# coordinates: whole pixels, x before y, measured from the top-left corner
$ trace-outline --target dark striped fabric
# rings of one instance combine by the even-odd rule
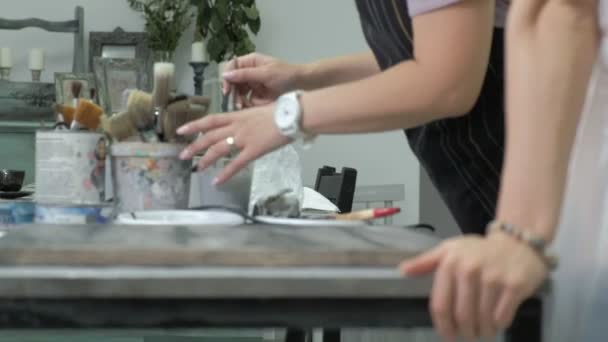
[[[495,209],[502,165],[504,137],[503,29],[496,28],[495,32],[490,61],[482,91],[478,100],[469,115],[457,118],[439,120],[423,126],[405,130],[411,147],[443,198],[463,232],[483,234],[487,223],[492,219]],[[380,65],[383,70],[413,57],[413,36],[407,6],[407,0],[356,0],[365,36]]]

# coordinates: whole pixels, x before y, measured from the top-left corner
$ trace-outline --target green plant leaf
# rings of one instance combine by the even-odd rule
[[[220,18],[225,19],[227,19],[229,11],[228,0],[216,0],[215,5],[215,7]]]
[[[259,18],[259,12],[257,8],[253,6],[254,7],[244,7],[243,10],[245,14],[246,14],[248,19],[253,20],[255,20]]]
[[[261,21],[259,17],[257,19],[248,21],[247,23],[249,28],[254,35],[256,35],[259,33],[261,26]]]

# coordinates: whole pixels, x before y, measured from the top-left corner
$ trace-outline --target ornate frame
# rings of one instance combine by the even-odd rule
[[[76,80],[85,81],[89,83],[89,87],[83,90],[81,97],[89,99],[90,95],[90,89],[93,88],[97,90],[97,87],[94,73],[79,73],[59,72],[55,72],[55,81],[56,103],[63,104],[65,97],[63,86],[64,81],[69,80]]]
[[[112,70],[135,71],[137,76],[136,85],[137,89],[145,90],[149,89],[147,68],[147,63],[141,59],[117,59],[94,57],[94,69],[99,91],[99,101],[101,106],[108,115],[110,115],[117,112],[118,108],[112,108],[112,106],[108,81],[108,73]]]
[[[103,47],[107,45],[128,46],[133,46],[135,49],[135,58],[145,60],[147,69],[151,71],[153,56],[152,51],[147,47],[146,40],[146,33],[140,32],[126,32],[121,27],[117,27],[113,32],[89,32],[89,62],[90,70],[94,70],[94,58],[102,56]]]

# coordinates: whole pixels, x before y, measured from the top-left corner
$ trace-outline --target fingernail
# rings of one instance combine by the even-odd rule
[[[232,78],[236,75],[236,72],[234,71],[226,71],[228,72],[224,72],[222,76],[223,76],[224,79],[228,79],[228,80]]]
[[[185,149],[187,150],[182,151],[180,155],[180,159],[185,160],[189,159],[190,158],[190,154],[191,154],[189,150]]]
[[[184,125],[177,129],[177,134],[181,135],[186,134],[187,130],[188,130],[188,126],[186,125]]]
[[[214,186],[217,186],[219,183],[219,178],[214,178],[212,182],[213,187]]]
[[[242,107],[242,103],[238,102],[236,105],[236,109],[239,110],[241,110],[243,106]]]

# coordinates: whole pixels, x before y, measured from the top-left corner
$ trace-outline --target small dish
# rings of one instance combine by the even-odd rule
[[[255,218],[257,222],[262,223],[274,225],[291,226],[303,226],[316,227],[320,226],[329,227],[359,227],[369,225],[364,221],[347,221],[339,220],[317,219],[310,219],[288,218],[282,218],[266,216],[256,216]]]
[[[33,194],[33,192],[31,191],[0,191],[0,199],[17,199],[29,196]]]
[[[169,211],[146,211],[120,214],[114,222],[118,224],[147,226],[152,225],[185,225],[190,226],[215,225],[236,226],[245,224],[245,220],[242,216],[235,213],[217,210],[196,211],[180,210],[173,210]]]

